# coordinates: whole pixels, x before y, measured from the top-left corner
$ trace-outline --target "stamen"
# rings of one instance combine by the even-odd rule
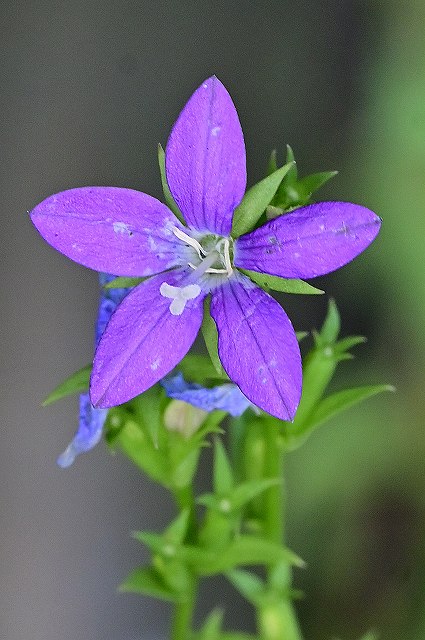
[[[181,315],[185,308],[187,301],[197,298],[201,292],[201,288],[196,284],[190,284],[183,287],[176,287],[163,282],[160,287],[160,294],[164,297],[172,299],[172,301],[169,308],[172,315]]]
[[[194,248],[197,253],[199,258],[202,259],[202,257],[207,255],[207,253],[198,241],[187,234],[178,228],[173,226],[173,232],[175,236],[193,248]]]

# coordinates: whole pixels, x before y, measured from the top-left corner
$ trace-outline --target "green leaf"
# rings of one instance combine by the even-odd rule
[[[229,513],[240,510],[250,501],[271,487],[281,484],[282,480],[279,478],[274,479],[270,478],[265,479],[251,480],[242,483],[237,486],[223,499],[224,494],[216,495],[209,493],[199,496],[196,501],[197,503],[219,511]]]
[[[172,522],[167,528],[163,535],[164,539],[174,544],[181,544],[185,538],[188,529],[189,523],[190,513],[189,509],[184,509]]]
[[[298,175],[297,166],[293,150],[291,146],[288,143],[286,146],[286,163],[293,163],[285,179],[285,182],[290,183],[296,182]]]
[[[308,431],[345,410],[369,398],[386,391],[395,391],[394,386],[382,384],[383,385],[371,385],[348,389],[337,392],[323,399],[317,407],[312,413],[303,427],[303,431]]]
[[[232,489],[234,485],[233,473],[231,465],[225,449],[219,438],[216,438],[215,442],[214,457],[213,484],[216,496],[227,496]]]
[[[298,186],[305,194],[306,198],[310,197],[313,193],[319,189],[327,182],[338,174],[338,171],[327,171],[308,175],[298,181]]]
[[[139,420],[145,427],[151,438],[154,447],[158,448],[159,443],[158,439],[160,430],[162,425],[162,410],[165,397],[165,392],[159,383],[152,387],[132,400],[130,405],[137,415]]]
[[[218,334],[215,322],[210,314],[210,303],[209,296],[205,298],[204,307],[204,314],[201,328],[207,350],[213,365],[217,373],[220,377],[224,377],[224,371],[218,355]]]
[[[149,567],[140,567],[131,572],[119,587],[119,591],[126,592],[142,593],[142,594],[168,601],[178,602],[182,600],[181,595],[171,590],[164,582],[161,575],[153,568]]]
[[[255,225],[271,201],[284,177],[293,165],[288,163],[256,184],[247,191],[239,206],[235,209],[232,228],[232,236],[237,237],[251,230]]]
[[[201,640],[221,640],[221,636],[220,633],[223,621],[224,615],[223,610],[217,608],[212,611],[208,616],[199,633],[194,637],[198,637]]]
[[[340,315],[335,302],[332,298],[329,300],[327,316],[326,317],[321,330],[317,337],[317,342],[319,346],[332,345],[338,337],[340,330]]]
[[[254,536],[243,535],[237,538],[218,553],[214,550],[209,550],[196,547],[186,546],[181,548],[178,553],[181,560],[187,563],[198,575],[213,575],[226,572],[240,565],[272,565],[280,561],[285,561],[295,566],[304,567],[303,561],[291,551],[267,540]]]
[[[129,288],[131,288],[136,286],[145,280],[146,280],[146,277],[117,277],[103,286],[104,289]]]
[[[287,279],[276,276],[269,275],[245,269],[239,269],[253,281],[264,289],[270,289],[282,292],[296,294],[311,294],[316,295],[325,293],[321,290],[316,288],[300,279]]]
[[[265,589],[265,584],[257,575],[250,572],[238,569],[236,569],[226,573],[226,577],[240,594],[249,602],[255,606],[258,604],[264,595]]]
[[[47,406],[63,398],[73,394],[85,392],[88,390],[92,365],[90,364],[74,373],[54,389],[45,399],[42,403],[42,406]]]
[[[185,224],[184,218],[180,210],[173,197],[169,188],[166,176],[165,163],[165,153],[163,148],[161,144],[158,144],[158,158],[161,180],[162,187],[164,195],[165,202],[169,208],[182,223]]]

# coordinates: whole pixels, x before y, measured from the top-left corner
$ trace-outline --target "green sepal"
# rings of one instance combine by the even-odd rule
[[[268,176],[275,172],[278,168],[277,161],[277,150],[273,149],[271,152],[268,163],[266,172],[266,176]]]
[[[293,151],[288,144],[287,149],[286,162],[294,162],[293,168],[287,173],[270,204],[272,208],[267,213],[268,219],[271,219],[300,207],[312,203],[311,196],[327,182],[337,174],[337,171],[328,171],[311,174],[299,179]]]
[[[82,393],[88,391],[91,372],[92,368],[92,364],[89,364],[71,375],[54,389],[45,399],[42,403],[43,408],[63,398],[76,393]]]
[[[204,303],[204,311],[203,320],[201,328],[202,333],[209,356],[217,374],[221,377],[227,377],[223,369],[218,353],[218,334],[215,322],[210,314],[210,297],[206,296]]]
[[[181,222],[185,224],[184,218],[180,210],[173,197],[169,188],[166,176],[165,161],[165,153],[163,148],[161,144],[158,144],[158,158],[160,173],[161,181],[165,202],[168,207]]]
[[[167,402],[164,390],[158,383],[132,400],[130,405],[138,419],[145,427],[150,436],[153,446],[157,449],[159,445],[159,434],[162,424],[162,420],[163,410]]]
[[[180,602],[184,600],[182,594],[171,589],[165,582],[161,574],[153,567],[141,567],[132,571],[121,584],[119,587],[119,592],[129,592],[138,593],[167,601],[176,602]]]
[[[121,276],[117,277],[104,285],[103,286],[104,289],[129,288],[133,288],[148,278],[144,277],[127,277]]]
[[[303,199],[308,200],[314,192],[318,190],[327,183],[327,182],[338,174],[338,171],[330,171],[320,172],[306,176],[298,181],[297,187],[300,193],[303,197]]]
[[[253,229],[268,205],[270,204],[277,190],[283,179],[292,166],[292,163],[288,163],[265,178],[250,188],[245,194],[241,202],[234,212],[231,236],[236,238]]]
[[[244,269],[240,269],[240,271],[265,290],[269,289],[282,292],[294,294],[311,294],[316,295],[323,294],[324,291],[314,287],[303,280],[297,279],[288,279]]]
[[[222,609],[216,608],[208,615],[204,623],[199,631],[193,632],[190,636],[190,640],[258,640],[256,636],[241,632],[226,632],[221,630],[222,628],[224,613]]]

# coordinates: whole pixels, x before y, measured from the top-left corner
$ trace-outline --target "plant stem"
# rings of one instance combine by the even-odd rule
[[[272,541],[280,545],[284,545],[285,530],[284,526],[285,512],[284,461],[285,452],[279,441],[279,433],[275,421],[264,420],[265,454],[265,469],[267,477],[274,478],[278,477],[283,480],[280,484],[270,488],[264,493],[264,534]],[[268,584],[271,593],[276,590],[277,584],[280,595],[277,601],[269,606],[260,608],[257,614],[262,640],[303,640],[290,594],[292,579],[291,567],[287,564],[277,567],[271,567],[268,571]]]
[[[183,602],[176,604],[173,617],[171,631],[171,640],[189,640],[194,609],[196,598],[197,586],[197,582],[195,578],[193,578],[192,584],[186,595],[188,596]]]

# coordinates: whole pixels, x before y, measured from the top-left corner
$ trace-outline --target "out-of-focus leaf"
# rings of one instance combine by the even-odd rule
[[[229,571],[237,566],[246,565],[272,565],[280,561],[285,561],[295,566],[304,567],[304,562],[291,551],[267,540],[257,537],[244,535],[237,538],[218,553],[214,550],[210,550],[187,546],[179,548],[179,558],[190,566],[196,572],[200,575],[213,575]]]
[[[63,398],[76,393],[81,393],[88,390],[91,371],[93,366],[90,364],[74,373],[54,389],[45,399],[42,404],[42,406],[47,406]]]
[[[158,158],[160,173],[161,181],[165,202],[170,209],[181,222],[185,224],[184,218],[178,206],[173,197],[169,188],[166,176],[165,163],[165,153],[163,148],[161,144],[158,144]]]
[[[226,573],[227,578],[241,595],[253,605],[257,605],[264,595],[265,589],[265,584],[257,575],[251,572],[238,569],[235,569]]]
[[[273,478],[262,479],[247,481],[237,485],[223,500],[221,497],[210,493],[204,494],[197,498],[197,503],[224,512],[231,512],[240,510],[246,504],[254,498],[273,486],[280,484],[283,481],[279,478],[274,479]]]
[[[170,589],[165,583],[161,575],[153,567],[140,567],[131,572],[119,587],[119,591],[124,592],[130,592],[139,593],[167,601],[178,602],[182,600],[181,595]]]
[[[218,496],[226,496],[232,489],[234,485],[233,471],[225,449],[219,438],[215,440],[214,458],[213,481],[214,493]]]
[[[235,209],[232,228],[232,236],[237,237],[253,229],[255,225],[273,198],[283,178],[290,169],[292,164],[288,163],[265,178],[250,188],[246,193],[239,206]]]
[[[303,426],[303,433],[310,432],[312,428],[316,428],[320,424],[347,409],[369,398],[386,391],[395,391],[394,386],[383,384],[381,385],[371,385],[348,389],[337,392],[323,399],[312,413],[309,418]]]
[[[299,279],[288,279],[256,272],[251,270],[240,269],[243,273],[260,286],[265,289],[270,289],[282,292],[296,294],[310,294],[317,295],[325,292],[316,288],[304,281]]]

